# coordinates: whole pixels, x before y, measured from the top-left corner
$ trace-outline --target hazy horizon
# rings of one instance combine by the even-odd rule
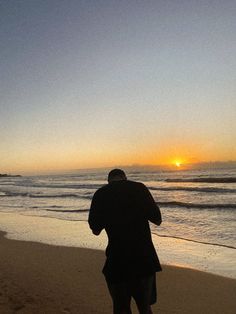
[[[173,163],[174,164],[150,165],[152,164],[122,164],[124,165],[115,164],[111,166],[97,167],[84,168],[70,169],[49,169],[41,171],[24,171],[12,172],[0,171],[0,174],[15,175],[54,175],[79,173],[88,172],[110,171],[111,169],[118,168],[124,169],[126,171],[169,171],[177,172],[181,171],[202,170],[206,169],[207,170],[219,170],[223,169],[228,170],[236,168],[236,161],[231,160],[227,161],[216,161],[208,162],[188,163],[177,166]]]

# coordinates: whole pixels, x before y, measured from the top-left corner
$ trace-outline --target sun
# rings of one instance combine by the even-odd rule
[[[173,170],[174,169],[180,169],[178,170],[182,169],[180,170],[186,169],[186,162],[187,162],[185,158],[179,158],[181,157],[177,158],[179,157],[170,159],[170,164]]]
[[[174,158],[170,159],[169,166],[170,166],[172,170],[186,170],[190,168],[191,168],[190,164],[187,159],[183,157],[182,158],[180,157],[176,157],[178,158]]]
[[[178,169],[181,165],[182,164],[178,161],[175,162],[176,167],[178,167]]]
[[[183,164],[183,160],[181,159],[175,159],[172,161],[172,165],[178,168],[182,168],[181,167]]]

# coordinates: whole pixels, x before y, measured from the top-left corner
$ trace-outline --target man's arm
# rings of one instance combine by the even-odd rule
[[[94,193],[94,195],[92,200],[90,209],[89,214],[88,222],[91,229],[94,235],[99,235],[104,227],[104,218],[102,214],[102,210],[100,198],[98,191]]]
[[[155,224],[159,226],[162,222],[162,218],[161,214],[160,209],[156,203],[147,187],[144,185],[145,202],[145,206],[147,211],[147,216],[148,220]]]

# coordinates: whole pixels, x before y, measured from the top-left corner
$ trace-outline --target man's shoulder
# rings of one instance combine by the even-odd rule
[[[96,190],[95,194],[99,194],[102,193],[107,190],[108,186],[108,184],[105,184],[103,185],[99,188]]]
[[[146,188],[146,186],[141,182],[135,181],[127,180],[128,184],[131,186],[139,188]]]

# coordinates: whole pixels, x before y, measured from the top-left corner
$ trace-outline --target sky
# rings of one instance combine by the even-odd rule
[[[108,1],[17,0],[0,0],[0,173],[12,172],[61,170],[138,164],[157,165],[177,161],[182,163],[236,160],[236,10],[236,1],[185,0],[141,1]]]

